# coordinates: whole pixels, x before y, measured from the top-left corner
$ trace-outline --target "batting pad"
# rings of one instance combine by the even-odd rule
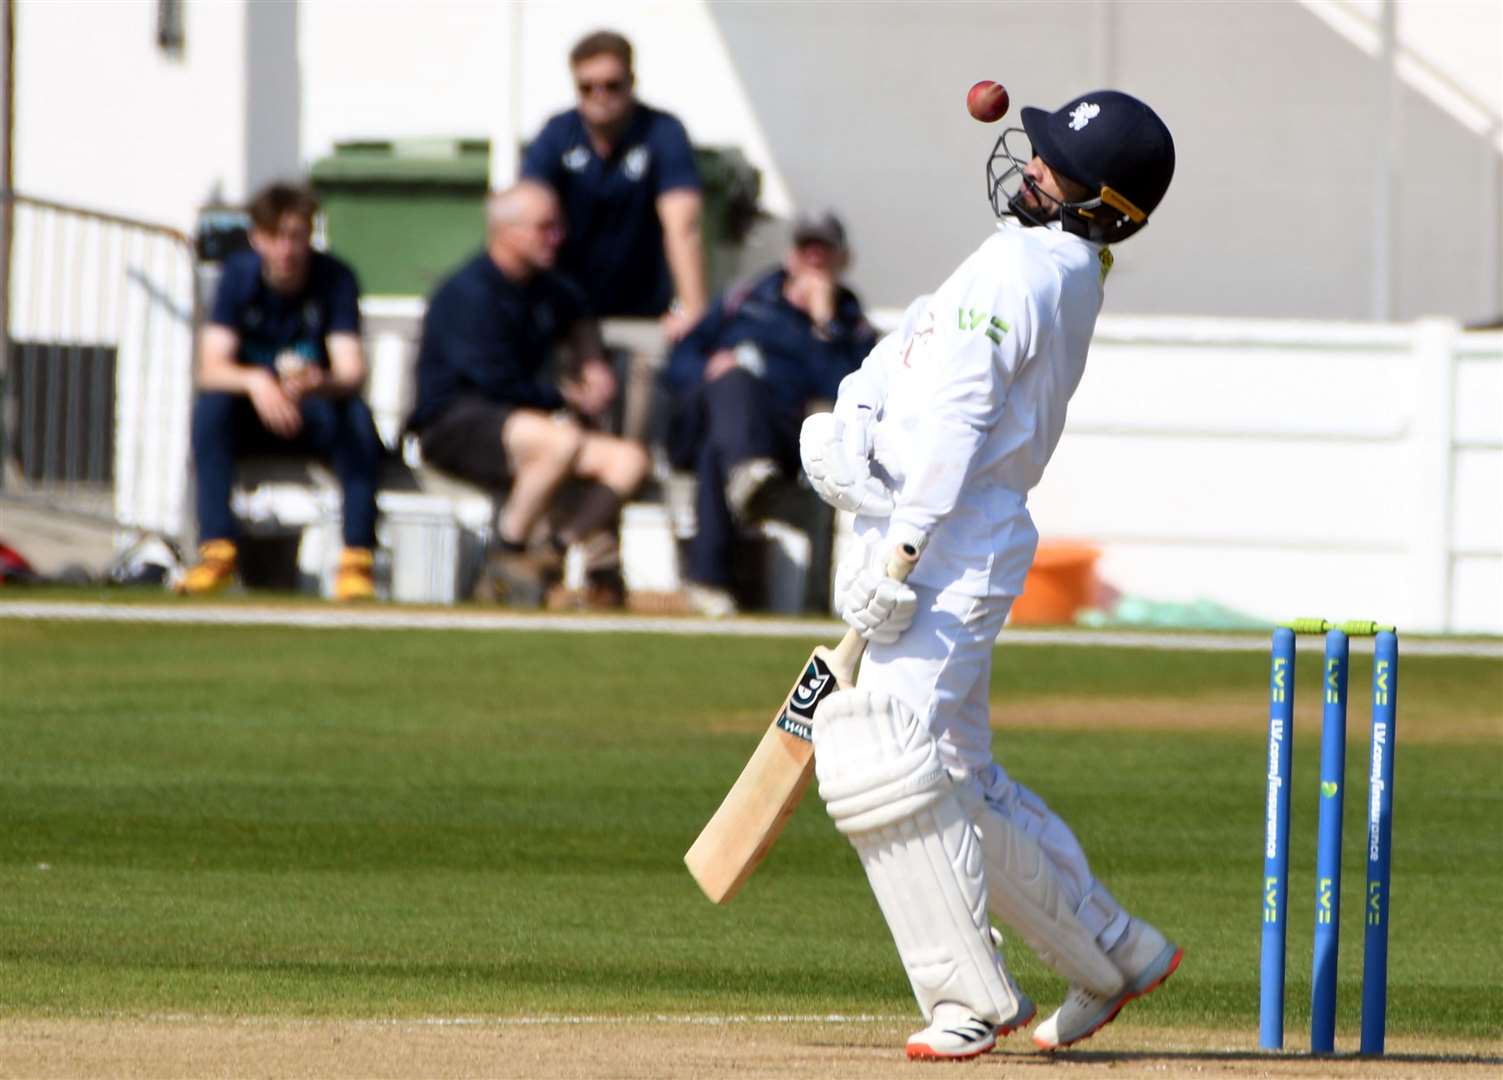
[[[1056,868],[1038,843],[988,802],[974,784],[956,784],[957,797],[968,810],[967,819],[974,822],[985,869],[992,914],[1014,929],[1046,964],[1071,983],[1103,997],[1113,997],[1123,989],[1123,976],[1097,942],[1097,930],[1086,925],[1071,903]]]
[[[814,726],[815,759],[820,793],[835,824],[852,841],[891,932],[926,1023],[932,1021],[936,1003],[957,1002],[996,1026],[1014,1020],[1021,1010],[1020,994],[1004,968],[991,936],[982,855],[974,829],[939,758],[936,743],[911,710],[889,695],[850,689],[832,694],[819,708]]]

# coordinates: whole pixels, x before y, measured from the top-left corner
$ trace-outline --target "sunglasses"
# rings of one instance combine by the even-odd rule
[[[611,79],[610,80],[594,81],[580,80],[576,85],[580,96],[586,97],[598,92],[601,93],[614,95],[622,93],[627,87],[627,79]]]

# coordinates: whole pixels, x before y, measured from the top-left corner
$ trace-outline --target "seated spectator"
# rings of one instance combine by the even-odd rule
[[[378,476],[384,450],[368,408],[360,396],[367,370],[361,341],[358,281],[349,267],[333,256],[311,250],[312,222],[318,206],[313,194],[302,187],[277,183],[256,194],[249,207],[251,249],[227,257],[212,309],[200,336],[197,387],[191,430],[201,547],[199,560],[177,586],[182,593],[201,594],[217,591],[234,579],[237,561],[237,528],[229,504],[238,461],[254,453],[296,453],[330,460],[342,486],[344,547],[333,588],[334,599],[354,600],[374,597],[372,574]]]
[[[524,153],[522,175],[551,185],[562,200],[567,232],[557,268],[581,286],[596,317],[658,317],[669,340],[677,340],[704,312],[707,300],[700,228],[702,201],[694,154],[684,127],[674,116],[639,102],[635,97],[631,46],[626,37],[601,30],[582,39],[570,53],[570,65],[578,95],[578,106],[552,117]]]
[[[798,429],[811,401],[835,398],[840,381],[858,367],[877,339],[854,294],[839,283],[849,257],[844,228],[834,214],[799,219],[783,266],[728,290],[672,352],[665,376],[673,401],[668,450],[672,466],[697,473],[697,532],[688,544],[687,595],[695,608],[712,616],[732,615],[737,608],[730,591],[730,559],[736,528],[764,517],[775,480],[798,476]]]
[[[425,462],[483,487],[508,493],[498,516],[496,546],[476,597],[535,607],[560,575],[563,553],[571,543],[595,539],[587,554],[588,606],[619,606],[624,599],[615,534],[619,508],[646,476],[650,459],[641,445],[591,429],[589,425],[607,412],[617,390],[613,371],[604,359],[598,330],[578,289],[552,270],[565,232],[559,203],[551,188],[524,181],[488,199],[486,248],[449,277],[434,294],[425,314],[417,366],[417,402],[407,427],[418,435]],[[557,387],[539,378],[558,345],[569,352]],[[571,507],[558,505],[565,482],[586,481]]]

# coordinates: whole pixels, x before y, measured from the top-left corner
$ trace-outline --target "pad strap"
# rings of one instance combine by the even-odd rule
[[[991,913],[1018,933],[1047,965],[1074,985],[1081,986],[1102,997],[1114,997],[1123,988],[1123,976],[1098,943],[1097,934],[1074,909],[1054,865],[1037,842],[986,800],[975,783],[961,783],[954,786],[975,826],[986,871]]]
[[[889,927],[925,1020],[932,1021],[935,1004],[948,1001],[963,1005],[985,1020],[999,1025],[1015,1018],[1021,1010],[1019,992],[1006,971],[991,936],[982,854],[975,831],[938,756],[937,744],[912,711],[894,697],[847,689],[831,695],[819,706],[814,727],[817,776],[828,813],[856,850]]]

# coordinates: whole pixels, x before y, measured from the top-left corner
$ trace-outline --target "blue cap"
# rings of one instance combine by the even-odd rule
[[[1141,225],[1161,201],[1172,179],[1175,163],[1174,142],[1166,125],[1148,105],[1133,96],[1114,90],[1101,90],[1081,95],[1052,113],[1026,106],[1021,112],[1022,123],[1035,154],[1057,172],[1083,185]],[[1107,195],[1107,190],[1127,201],[1123,207]]]

